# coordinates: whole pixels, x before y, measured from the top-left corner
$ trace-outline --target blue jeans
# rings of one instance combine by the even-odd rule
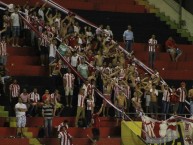
[[[130,54],[132,51],[132,46],[133,40],[126,40],[125,43],[125,48]]]
[[[169,102],[165,101],[162,102],[163,106],[162,105],[163,109],[162,107],[162,113],[168,114],[169,110],[169,104],[170,106]]]
[[[193,114],[193,101],[190,101],[190,112],[192,116]]]
[[[45,133],[46,137],[51,137],[52,135],[52,119],[50,119],[44,118],[44,123]]]
[[[185,102],[179,102],[178,114],[183,114],[185,109]]]
[[[149,59],[148,63],[149,61],[149,66],[152,68],[154,68],[155,57],[155,55],[156,57],[155,52],[149,52]]]

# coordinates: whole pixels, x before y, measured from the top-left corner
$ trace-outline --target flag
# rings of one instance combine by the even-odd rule
[[[142,133],[142,137],[146,142],[147,143],[164,143],[169,142],[178,138],[178,132],[177,123],[174,117],[169,118],[168,120],[160,121],[153,119],[144,115],[140,118],[142,118],[142,129],[143,129]]]
[[[187,145],[193,145],[193,123],[189,121],[185,120],[183,120],[184,134],[184,144]],[[193,116],[189,118],[189,119],[193,120]]]

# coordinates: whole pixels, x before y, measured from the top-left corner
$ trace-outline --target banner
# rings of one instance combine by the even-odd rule
[[[184,131],[183,129],[184,133],[184,144],[187,145],[193,145],[193,123],[189,121],[184,120],[183,123]],[[193,119],[193,117],[188,118],[191,119]]]
[[[176,119],[173,117],[170,118],[170,119],[162,121],[159,121],[146,116],[142,116],[142,129],[144,129],[146,133],[147,134],[142,133],[142,137],[146,142],[147,143],[155,143],[159,144],[160,143],[164,143],[169,142],[178,138],[178,131]]]

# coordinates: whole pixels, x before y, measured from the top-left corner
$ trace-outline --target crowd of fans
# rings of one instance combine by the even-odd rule
[[[118,108],[128,113],[141,112],[150,113],[151,117],[157,117],[159,108],[163,114],[173,113],[176,114],[183,114],[185,109],[185,101],[188,96],[191,100],[193,96],[192,90],[187,94],[186,86],[183,81],[178,88],[170,87],[165,83],[160,83],[160,78],[159,73],[155,70],[154,74],[150,75],[145,73],[141,73],[133,58],[134,58],[132,47],[134,36],[130,25],[123,35],[127,51],[131,54],[129,57],[120,50],[118,44],[113,41],[113,33],[109,26],[100,25],[96,30],[87,25],[83,24],[75,19],[75,14],[70,12],[66,15],[61,14],[60,12],[54,9],[46,8],[46,3],[39,7],[38,2],[33,8],[27,3],[23,7],[16,6],[6,11],[3,17],[3,29],[0,31],[2,35],[1,44],[1,53],[0,60],[2,65],[6,67],[6,44],[15,47],[24,47],[28,46],[33,47],[40,53],[41,66],[49,66],[49,76],[55,78],[57,84],[58,79],[63,80],[63,84],[65,100],[65,105],[61,100],[61,95],[57,89],[52,94],[49,90],[45,90],[45,94],[41,97],[36,88],[29,94],[25,88],[21,93],[20,86],[15,79],[9,87],[12,110],[18,101],[18,97],[22,98],[22,102],[27,105],[27,114],[30,116],[44,116],[47,120],[49,126],[52,116],[60,116],[65,107],[73,108],[73,101],[77,100],[77,109],[75,125],[78,127],[78,120],[85,117],[86,112],[86,127],[92,126],[92,114],[96,114],[102,112],[102,116],[109,116],[110,109],[112,110],[111,106],[94,91],[96,87],[104,96],[108,100],[114,104]],[[157,47],[157,42],[154,35],[149,41],[150,66],[153,67],[155,47]],[[38,36],[27,23],[20,18],[19,11],[23,12],[25,18],[42,36]],[[173,56],[174,53],[181,54],[182,52],[177,50],[174,52],[171,47],[168,51],[172,56],[172,61],[177,61],[178,57]],[[115,116],[122,119],[122,114],[115,110]],[[78,96],[74,96],[75,85],[79,91]],[[160,108],[158,100],[162,100],[162,110]],[[80,76],[72,70],[76,70],[81,76]],[[167,42],[168,48],[171,43]],[[57,49],[60,55],[57,55]],[[190,113],[193,113],[192,108]],[[101,111],[97,109],[96,105]],[[52,87],[57,88],[57,86]]]

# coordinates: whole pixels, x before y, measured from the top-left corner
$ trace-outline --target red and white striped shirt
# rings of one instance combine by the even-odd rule
[[[79,94],[78,97],[78,107],[84,107],[84,103],[85,97],[83,94]]]
[[[42,38],[40,38],[41,40],[40,45],[46,47],[48,46],[48,36],[47,35],[42,33]]]
[[[155,52],[155,49],[157,44],[157,40],[151,38],[151,40],[150,38],[148,42],[149,44],[149,50],[148,48],[149,52]]]
[[[17,84],[12,84],[9,86],[10,94],[12,97],[18,97],[20,93],[20,86]]]
[[[0,56],[6,56],[7,54],[7,46],[5,41],[1,41],[0,44]]]
[[[60,145],[72,145],[71,140],[70,141],[71,135],[66,131],[62,131],[58,134],[58,138],[60,139]]]
[[[124,92],[126,96],[127,99],[130,99],[131,97],[131,93],[130,86],[125,86],[124,88]]]
[[[92,100],[87,100],[87,110],[92,110],[94,107],[94,101]]]
[[[73,74],[71,73],[66,73],[65,75],[64,73],[63,79],[65,82],[65,86],[63,87],[68,88],[73,88],[74,84],[74,80],[75,78]]]
[[[186,93],[185,89],[179,88],[178,87],[177,92],[179,92],[180,96],[179,94],[180,97],[179,102],[185,102],[186,97]]]
[[[162,100],[165,101],[170,102],[170,91],[166,89],[164,89],[163,94]]]
[[[40,98],[40,95],[37,93],[32,92],[31,94],[30,92],[30,100],[31,100],[36,103],[39,102]]]

